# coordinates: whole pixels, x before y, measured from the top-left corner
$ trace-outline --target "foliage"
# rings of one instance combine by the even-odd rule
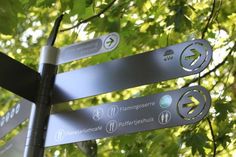
[[[61,29],[68,28],[79,23],[81,23],[78,27],[65,31],[61,31],[58,35],[56,46],[58,47],[93,38],[113,31],[118,32],[121,37],[121,42],[119,46],[115,51],[74,62],[60,66],[60,72],[67,71],[101,63],[119,58],[186,41],[195,38],[199,38],[203,37],[209,41],[214,49],[214,53],[213,60],[208,69],[203,72],[200,81],[201,85],[210,90],[212,98],[212,104],[208,118],[197,124],[193,125],[139,133],[104,139],[98,139],[98,156],[105,157],[111,156],[116,157],[133,157],[146,156],[150,157],[163,156],[211,156],[215,155],[222,156],[231,156],[236,154],[236,75],[235,77],[236,67],[235,41],[236,33],[235,29],[236,13],[236,1],[181,0],[116,0],[114,4],[112,0],[55,0],[0,0],[0,51],[5,53],[10,56],[36,70],[38,62],[40,48],[45,44],[55,18],[62,13],[66,13],[62,23]],[[179,88],[188,83],[196,83],[198,75],[195,76],[183,78],[106,94],[74,101],[69,104],[73,109],[82,108],[108,102],[113,102],[126,99],[133,97],[137,97]],[[45,153],[46,157],[57,156],[66,156],[70,157],[85,156],[74,144],[66,145],[48,148]],[[0,88],[0,103],[1,107],[0,114],[1,116],[20,99],[17,96],[5,90]],[[80,22],[92,16],[95,16],[87,22]],[[111,3],[113,4],[108,8],[106,7]],[[103,12],[98,16],[93,15]]]

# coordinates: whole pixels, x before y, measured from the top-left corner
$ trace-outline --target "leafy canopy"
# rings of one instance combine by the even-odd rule
[[[56,46],[58,47],[93,38],[113,31],[118,32],[121,37],[121,42],[119,46],[115,51],[74,62],[59,67],[61,72],[76,69],[120,58],[182,42],[196,38],[203,38],[208,40],[213,47],[214,51],[213,60],[208,69],[203,72],[198,80],[198,75],[130,89],[101,95],[75,101],[54,107],[63,110],[69,106],[73,109],[77,109],[104,103],[109,102],[113,102],[130,98],[142,96],[179,88],[187,84],[196,83],[199,79],[201,85],[205,87],[211,92],[212,100],[212,105],[208,118],[195,125],[185,126],[133,134],[110,138],[97,140],[98,148],[98,156],[129,157],[148,156],[152,157],[161,156],[231,156],[236,153],[236,117],[235,113],[236,109],[236,87],[235,64],[236,60],[235,47],[235,41],[236,33],[235,29],[236,13],[236,1],[182,0],[100,0],[93,1],[89,0],[0,0],[0,50],[10,56],[36,70],[38,62],[40,48],[45,44],[55,18],[62,13],[66,13],[65,17],[62,22],[61,29],[66,29],[78,24],[78,27],[65,31],[61,31],[58,35]],[[46,156],[65,156],[76,157],[85,156],[74,144],[66,145],[48,148],[45,153]],[[1,106],[0,115],[2,115],[19,100],[19,97],[1,88],[0,103]],[[9,135],[3,139],[8,139],[13,135]],[[2,139],[1,143],[5,143]]]

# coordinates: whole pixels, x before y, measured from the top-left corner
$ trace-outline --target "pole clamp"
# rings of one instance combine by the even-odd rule
[[[58,58],[60,50],[60,49],[50,46],[46,45],[48,46],[43,46],[41,50],[40,59],[40,64],[48,64],[57,65]]]

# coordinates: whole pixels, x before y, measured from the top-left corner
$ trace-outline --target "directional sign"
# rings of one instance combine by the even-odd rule
[[[203,64],[207,56],[207,53],[205,53],[206,49],[206,47],[202,46],[204,44],[200,43],[197,42],[193,44],[186,47],[181,56],[181,65],[182,65],[184,69],[191,71],[196,70]]]
[[[198,73],[205,69],[209,63],[212,57],[212,49],[208,42],[204,40],[195,40],[153,51],[132,56],[88,67],[73,71],[57,74],[55,82],[55,86],[52,99],[53,103],[59,103],[100,94],[147,84],[153,83],[176,78],[190,75]]]
[[[1,138],[7,134],[10,131],[15,128],[20,124],[26,120],[29,116],[30,115],[31,107],[32,102],[30,102],[26,100],[23,100],[19,103],[18,103],[12,108],[2,117],[0,117],[0,138]]]
[[[180,100],[178,104],[178,110],[180,114],[183,118],[190,119],[194,119],[204,108],[205,99],[204,98],[201,94],[200,92],[196,91],[191,91],[189,92],[184,94]]]
[[[119,35],[116,33],[110,33],[110,34],[102,36],[98,38],[83,42],[74,44],[64,47],[61,48],[60,51],[58,58],[58,64],[61,64],[76,60],[95,55],[111,51],[115,49],[119,43]]]
[[[0,86],[22,97],[34,102],[37,94],[37,89],[39,84],[40,78],[40,74],[21,63],[15,60],[0,52]]]
[[[26,141],[27,129],[25,129],[10,141],[2,147],[0,147],[0,156],[3,157],[23,157],[25,142]]]
[[[144,97],[126,100],[124,101],[101,105],[69,112],[59,113],[50,115],[45,147],[70,143],[95,139],[137,132],[177,126],[191,124],[199,121],[206,116],[210,107],[211,99],[208,91],[204,88],[200,86],[195,86],[181,89]],[[193,100],[192,98],[196,99],[197,101]]]

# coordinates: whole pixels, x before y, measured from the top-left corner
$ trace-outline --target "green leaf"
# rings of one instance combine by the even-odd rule
[[[92,6],[91,5],[95,2],[92,0],[86,0],[86,7]]]
[[[11,1],[13,0],[5,1],[1,0],[0,3],[0,32],[4,34],[13,34],[17,26],[18,18],[17,19],[17,14],[22,12],[22,4],[17,1]]]
[[[168,146],[164,148],[163,151],[163,155],[166,154],[168,154],[169,157],[176,157],[176,155],[177,155],[180,148],[180,144],[179,146],[176,141],[173,141],[167,145]]]
[[[169,26],[173,24],[174,24],[175,27],[174,28],[176,32],[182,32],[186,30],[191,27],[191,21],[190,21],[188,16],[187,16],[189,8],[185,3],[187,2],[182,1],[181,0],[177,6],[176,4],[170,7],[171,10],[175,12],[176,13],[172,16],[168,16],[166,20],[167,26]]]
[[[222,101],[220,101],[216,103],[215,108],[216,112],[218,113],[216,117],[217,122],[226,121],[224,120],[228,118],[228,113],[232,113],[234,112],[233,107],[230,103],[225,103]]]
[[[37,4],[40,6],[45,7],[51,7],[54,2],[55,4],[55,0],[40,0],[38,2],[37,0]],[[34,1],[31,2],[34,3]]]
[[[200,155],[204,157],[206,155],[205,148],[209,147],[208,140],[208,138],[205,131],[201,129],[200,131],[199,129],[199,131],[195,133],[196,132],[187,131],[183,132],[184,138],[185,143],[186,141],[186,146],[191,147],[192,149],[192,155],[194,155],[198,152]]]
[[[72,15],[79,14],[77,15],[81,18],[85,16],[84,15],[86,14],[86,0],[74,0],[73,3],[73,7],[70,14]]]

